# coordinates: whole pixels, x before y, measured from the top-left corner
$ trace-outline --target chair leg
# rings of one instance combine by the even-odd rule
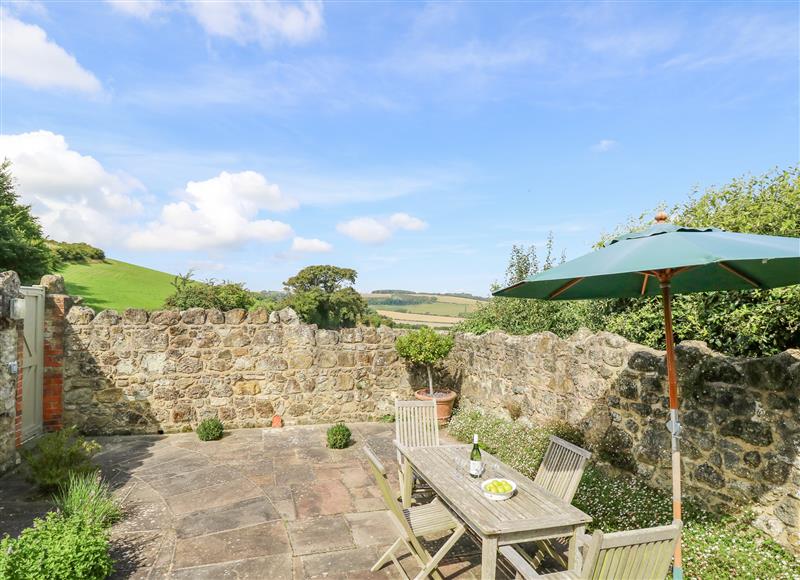
[[[423,568],[415,578],[415,580],[422,580],[427,577],[430,573],[434,571],[439,563],[464,533],[465,529],[463,525],[459,524],[455,529],[453,533],[450,537],[440,549]]]
[[[379,570],[384,564],[393,559],[394,553],[397,548],[404,543],[402,538],[398,538],[394,543],[379,559],[371,569],[372,572]]]

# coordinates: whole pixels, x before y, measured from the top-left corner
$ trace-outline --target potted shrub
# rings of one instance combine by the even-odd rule
[[[434,388],[432,371],[433,365],[444,359],[450,352],[454,343],[452,335],[440,334],[428,327],[424,327],[418,330],[399,337],[396,342],[396,350],[401,357],[414,364],[423,364],[427,372],[428,388],[415,391],[415,397],[420,400],[435,400],[437,404],[437,416],[441,422],[450,418],[456,395],[455,391],[445,388]]]

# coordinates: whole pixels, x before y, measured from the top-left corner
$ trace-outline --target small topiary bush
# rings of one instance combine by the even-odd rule
[[[71,474],[68,481],[61,486],[59,493],[54,496],[54,502],[57,509],[67,518],[77,517],[83,520],[87,525],[107,528],[120,519],[122,513],[119,505],[107,483],[103,481],[99,474],[87,474],[81,475]]]
[[[218,440],[222,438],[224,431],[224,427],[221,421],[216,418],[210,418],[201,421],[196,430],[199,439],[203,441],[209,441]]]
[[[50,512],[42,519],[37,518],[32,527],[23,530],[18,538],[10,538],[7,534],[0,542],[0,578],[14,580],[76,580],[99,580],[108,577],[113,571],[113,564],[109,554],[109,541],[106,529],[96,524],[89,525],[86,520],[79,516],[67,517],[59,512]]]
[[[344,449],[349,445],[351,437],[351,430],[343,423],[338,423],[327,430],[327,443],[329,448],[334,449]]]
[[[34,446],[29,449],[23,449],[21,453],[27,465],[28,478],[43,492],[54,492],[62,485],[67,483],[71,475],[84,475],[93,473],[98,469],[91,460],[95,453],[100,449],[100,445],[94,441],[87,441],[78,432],[77,427],[72,426],[57,432],[48,433],[37,439]]]

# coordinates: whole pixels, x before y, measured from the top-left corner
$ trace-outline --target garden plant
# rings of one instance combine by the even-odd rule
[[[337,423],[329,428],[327,431],[327,443],[329,448],[334,449],[345,449],[350,443],[352,432],[344,423]]]

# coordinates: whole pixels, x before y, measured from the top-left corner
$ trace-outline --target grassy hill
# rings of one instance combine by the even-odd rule
[[[64,277],[69,294],[83,296],[84,304],[97,310],[114,309],[121,311],[127,308],[143,308],[149,310],[155,310],[161,308],[165,300],[174,290],[171,283],[175,277],[171,274],[115,260],[107,260],[68,264],[60,272]]]

